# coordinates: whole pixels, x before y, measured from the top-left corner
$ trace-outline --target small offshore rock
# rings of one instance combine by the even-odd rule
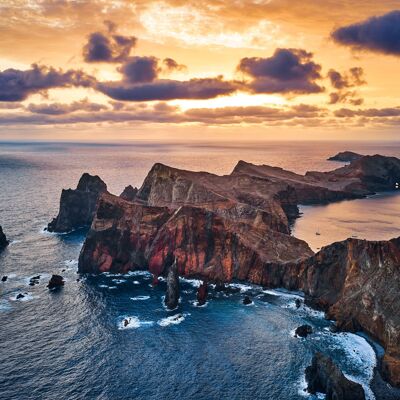
[[[302,337],[304,338],[313,333],[313,330],[311,326],[307,324],[303,325],[302,325],[296,328],[295,333],[296,336]]]
[[[167,289],[165,299],[165,303],[168,309],[172,310],[176,308],[178,305],[180,295],[179,286],[179,278],[177,265],[175,260],[172,265],[169,266],[166,282],[167,280]]]
[[[63,286],[64,284],[64,280],[62,276],[58,275],[52,275],[52,276],[47,286],[50,289],[59,288]]]
[[[6,282],[8,278],[8,276],[3,276],[1,280],[2,282]]]
[[[249,296],[245,296],[243,300],[243,304],[245,305],[249,305],[253,303]]]
[[[0,251],[4,249],[4,248],[8,246],[9,242],[6,237],[6,236],[3,231],[1,225],[0,227]]]
[[[19,293],[16,297],[17,301],[19,299],[21,299],[25,297],[23,294]]]
[[[300,307],[302,303],[300,299],[296,299],[295,302],[296,308],[300,308]]]
[[[205,304],[207,300],[208,290],[208,285],[206,281],[204,281],[199,287],[197,293],[197,301],[199,306],[201,306]]]

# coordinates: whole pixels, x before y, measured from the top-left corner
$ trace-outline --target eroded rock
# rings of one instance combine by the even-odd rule
[[[307,367],[305,371],[308,390],[312,395],[318,392],[326,394],[326,400],[365,400],[365,396],[364,391],[361,385],[346,378],[337,365],[333,361],[332,359],[320,353],[316,353],[313,357],[311,366]]]

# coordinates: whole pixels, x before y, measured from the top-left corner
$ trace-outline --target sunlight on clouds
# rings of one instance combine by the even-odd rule
[[[281,106],[287,103],[283,97],[275,95],[253,95],[242,93],[238,93],[230,96],[224,96],[212,99],[204,100],[175,100],[168,103],[170,104],[179,106],[184,111],[193,108],[211,108],[213,109],[223,107],[231,107],[254,106],[261,106],[266,105],[270,106],[277,105]]]
[[[270,46],[272,40],[275,46],[282,46],[287,42],[280,30],[279,26],[265,19],[261,20],[255,25],[240,32],[237,25],[234,29],[227,27],[223,20],[217,16],[208,15],[203,11],[190,6],[171,7],[164,3],[160,2],[151,5],[143,11],[139,17],[141,23],[147,31],[150,40],[157,41],[165,41],[168,39],[176,40],[190,46],[221,46],[231,48],[246,48],[261,49]]]

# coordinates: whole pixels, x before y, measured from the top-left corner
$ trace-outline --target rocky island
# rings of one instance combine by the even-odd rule
[[[363,157],[362,155],[351,151],[343,151],[345,152],[340,152],[333,156],[328,158],[328,160],[332,161],[347,162],[351,162]]]
[[[87,223],[94,218],[79,257],[79,273],[97,273],[109,271],[119,273],[137,269],[148,269],[156,278],[161,275],[168,276],[173,287],[175,267],[179,275],[221,284],[235,280],[246,281],[272,288],[281,288],[304,291],[306,303],[325,311],[327,318],[336,320],[337,328],[354,332],[362,330],[381,343],[386,350],[381,369],[383,376],[393,385],[400,386],[400,267],[400,238],[387,241],[372,241],[349,239],[324,247],[315,255],[305,242],[290,235],[291,222],[298,217],[298,204],[315,204],[362,197],[380,191],[395,189],[400,179],[400,159],[377,155],[358,158],[346,166],[327,172],[308,172],[304,175],[265,165],[253,165],[240,160],[230,175],[219,176],[205,172],[184,171],[161,164],[155,164],[131,200],[109,194],[106,189],[96,192],[98,206],[85,213]],[[60,214],[69,215],[68,206],[60,207]],[[171,292],[171,307],[176,301],[176,293]],[[85,210],[88,210],[86,197],[82,197]],[[173,270],[169,267],[175,259]]]

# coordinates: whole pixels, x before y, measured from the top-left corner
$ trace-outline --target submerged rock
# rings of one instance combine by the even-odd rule
[[[307,367],[305,371],[306,379],[308,386],[308,390],[312,395],[318,392],[326,394],[326,400],[365,400],[365,396],[364,391],[361,385],[346,378],[337,365],[332,360],[332,359],[320,353],[316,353],[312,360],[312,365]]]
[[[173,310],[178,306],[180,294],[179,285],[179,278],[177,265],[175,260],[168,268],[168,274],[166,279],[167,287],[165,298],[165,304],[169,310]]]
[[[62,276],[58,275],[52,275],[52,276],[47,286],[49,289],[53,289],[62,287],[64,284],[64,280]]]
[[[203,281],[201,285],[199,287],[197,291],[197,302],[199,306],[201,306],[205,304],[207,300],[208,290],[208,286],[207,281]]]
[[[249,296],[245,296],[243,300],[243,304],[245,305],[249,305],[253,303],[253,302],[250,298]]]
[[[94,215],[98,198],[100,194],[107,191],[107,186],[98,176],[94,176],[84,173],[80,179],[76,189],[63,189],[61,195],[59,212],[58,216],[51,221],[48,225],[47,230],[51,232],[65,233],[80,228],[90,226]]]
[[[137,194],[138,190],[135,186],[135,188],[130,185],[128,185],[123,191],[120,195],[119,197],[125,200],[129,201],[133,201],[135,198]]]
[[[6,247],[8,246],[9,242],[6,237],[6,236],[3,231],[1,225],[0,227],[0,251],[1,251]]]
[[[333,161],[347,162],[351,162],[359,159],[363,157],[363,155],[350,151],[343,151],[345,152],[340,152],[333,156],[328,158],[328,160]]]
[[[303,325],[302,325],[296,328],[295,333],[296,336],[302,337],[304,338],[313,333],[313,330],[311,326],[307,324]]]

